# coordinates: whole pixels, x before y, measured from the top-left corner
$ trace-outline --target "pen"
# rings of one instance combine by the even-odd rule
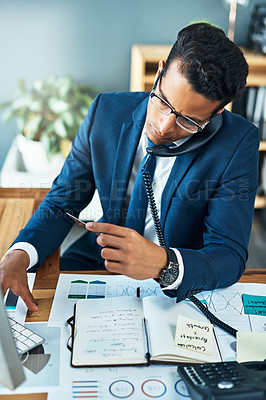
[[[149,339],[148,326],[148,322],[146,318],[144,316],[143,321],[143,329],[145,341],[146,347],[146,351],[145,356],[148,364],[150,364],[150,348]]]
[[[83,221],[77,218],[70,214],[71,213],[66,212],[66,215],[72,219],[76,224],[86,229],[86,223]],[[92,232],[98,236],[101,234],[98,232]]]

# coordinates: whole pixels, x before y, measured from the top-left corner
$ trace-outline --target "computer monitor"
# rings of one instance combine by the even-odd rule
[[[25,378],[24,371],[15,346],[9,322],[6,313],[1,291],[0,292],[0,325],[1,323],[0,332],[0,383],[9,389],[13,390],[14,389],[24,382]]]

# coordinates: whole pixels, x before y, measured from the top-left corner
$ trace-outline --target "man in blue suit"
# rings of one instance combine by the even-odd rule
[[[4,293],[8,287],[21,296],[31,310],[37,309],[26,283],[26,268],[31,267],[37,268],[64,240],[73,223],[64,213],[68,212],[76,216],[91,200],[97,188],[103,211],[102,221],[87,223],[87,233],[65,252],[61,261],[61,269],[98,269],[103,268],[137,279],[153,278],[158,280],[166,294],[177,297],[177,301],[184,299],[189,291],[208,290],[233,284],[239,279],[245,268],[248,244],[252,221],[255,195],[257,189],[258,131],[253,125],[241,117],[224,110],[224,106],[240,95],[246,83],[248,67],[240,49],[226,37],[221,30],[208,24],[201,23],[188,26],[180,32],[166,62],[160,61],[152,93],[112,93],[99,95],[91,106],[88,114],[80,128],[61,172],[54,182],[50,192],[26,226],[20,233],[10,250],[3,258],[1,264],[1,282]],[[155,167],[153,179],[153,188],[161,229],[154,225],[152,215],[155,207],[135,206],[133,193],[138,186],[134,184],[141,161],[146,154],[146,147],[153,145],[159,155],[150,157]],[[98,237],[91,232],[101,232]],[[157,238],[156,229],[161,236]]]

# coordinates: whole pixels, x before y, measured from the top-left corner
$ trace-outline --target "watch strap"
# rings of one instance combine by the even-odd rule
[[[165,275],[169,269],[174,268],[172,267],[177,268],[178,272],[179,270],[179,265],[178,260],[176,254],[172,249],[165,247],[163,247],[166,252],[167,256],[167,263],[163,268],[160,273],[160,275],[158,279],[155,280],[160,284],[160,286],[163,288],[167,287],[167,286],[172,284],[173,283],[168,283],[168,285],[165,281]]]
[[[170,261],[176,264],[178,263],[178,260],[176,254],[172,249],[165,247],[163,247],[167,254],[167,264],[168,266]]]

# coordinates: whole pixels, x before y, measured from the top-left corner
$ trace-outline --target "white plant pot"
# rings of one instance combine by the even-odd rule
[[[17,141],[18,149],[22,156],[23,161],[25,168],[28,172],[35,173],[50,173],[59,172],[64,162],[64,156],[60,153],[53,155],[49,161],[48,159],[43,145],[41,142],[30,140],[26,138],[22,135],[17,135]]]

